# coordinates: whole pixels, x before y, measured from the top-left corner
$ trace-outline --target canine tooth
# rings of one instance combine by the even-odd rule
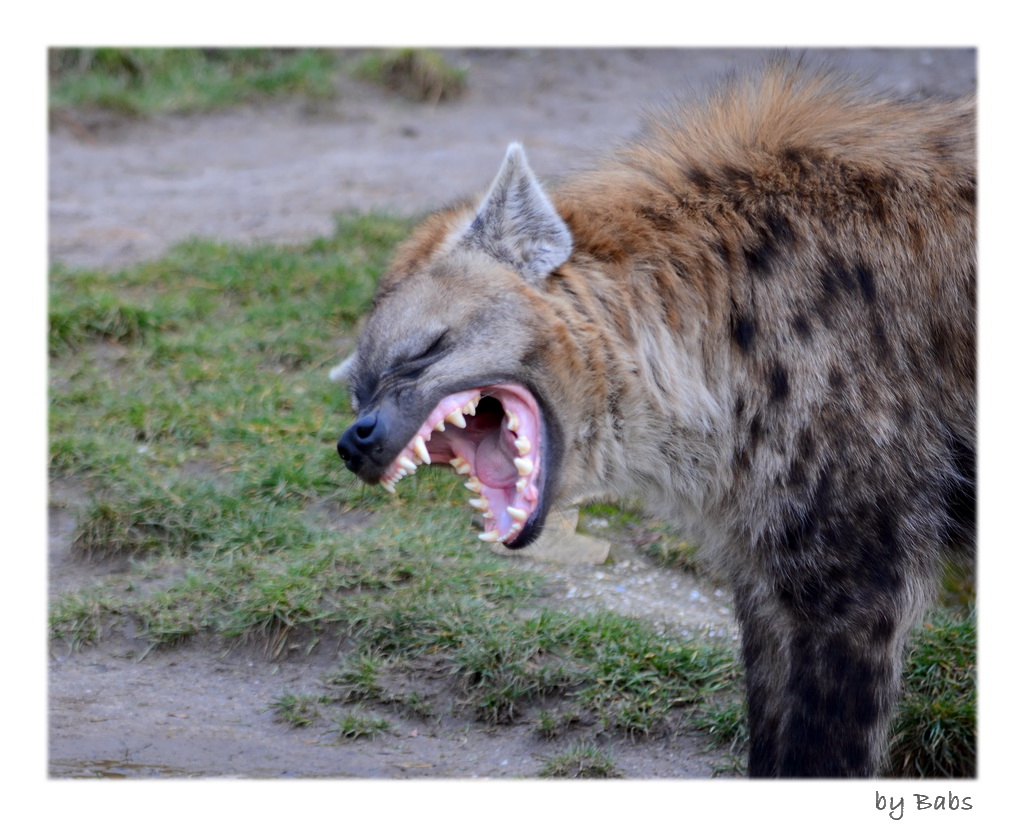
[[[506,510],[508,514],[512,517],[515,522],[520,523],[524,523],[528,517],[528,512],[522,509],[511,506],[508,506]]]
[[[524,456],[530,452],[532,446],[529,440],[526,436],[521,436],[514,441],[514,444],[520,456]]]
[[[520,476],[526,477],[530,475],[534,468],[534,464],[529,458],[523,457],[517,457],[513,461],[518,471]]]
[[[528,483],[528,479],[525,477],[520,477],[517,481],[515,486],[517,491],[521,493],[526,487]]]
[[[423,464],[429,465],[432,463],[423,438],[421,435],[418,434],[413,441],[413,450],[416,456],[421,460]]]
[[[515,413],[511,411],[507,413],[507,429],[511,431],[518,431],[519,427],[519,422],[518,417]]]
[[[466,421],[461,410],[455,409],[444,418],[444,419],[460,428],[466,428]]]
[[[415,472],[417,467],[416,463],[411,459],[403,454],[399,459],[399,466],[411,473]]]
[[[395,483],[391,480],[386,481],[382,481],[381,484],[382,487],[391,494],[395,494]]]
[[[486,498],[474,498],[469,500],[469,504],[474,508],[481,511],[485,511],[489,508],[489,504]]]
[[[496,530],[492,530],[487,532],[479,534],[478,539],[484,542],[494,543],[499,541],[499,536]]]
[[[470,480],[464,483],[465,488],[473,492],[478,494],[482,493],[482,484],[476,477],[471,477]]]

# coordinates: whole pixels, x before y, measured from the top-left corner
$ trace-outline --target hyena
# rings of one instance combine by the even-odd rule
[[[943,547],[973,543],[974,478],[975,144],[972,100],[912,102],[865,91],[832,73],[777,61],[752,78],[734,80],[700,104],[650,116],[636,139],[546,191],[530,170],[521,145],[512,144],[486,196],[435,213],[403,245],[382,281],[354,353],[335,373],[348,382],[357,418],[337,446],[349,470],[390,490],[421,464],[449,463],[462,474],[485,521],[481,540],[519,548],[537,538],[551,509],[594,496],[636,496],[680,524],[731,583],[741,633],[751,739],[751,776],[869,776],[879,771],[899,684],[905,640],[929,598]]]

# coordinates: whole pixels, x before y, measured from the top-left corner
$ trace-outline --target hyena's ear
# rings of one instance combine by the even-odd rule
[[[499,172],[482,202],[472,223],[459,240],[460,245],[481,251],[510,266],[532,283],[539,282],[570,257],[573,242],[570,231],[551,203],[529,166],[522,145],[513,142],[509,147]]]
[[[350,374],[356,355],[354,352],[342,362],[330,370],[329,375],[329,379],[334,382],[343,383],[350,381]]]
[[[352,370],[355,361],[356,353],[353,353],[342,362],[330,370],[328,378],[332,381],[349,385],[349,399],[351,407],[353,411],[358,411],[358,405],[351,386],[352,376]]]

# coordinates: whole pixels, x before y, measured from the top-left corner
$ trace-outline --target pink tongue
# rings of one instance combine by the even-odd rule
[[[486,435],[477,447],[475,459],[475,474],[486,485],[493,488],[500,488],[507,487],[515,483],[518,475],[517,469],[509,457],[502,450],[500,443],[503,430],[499,428]]]

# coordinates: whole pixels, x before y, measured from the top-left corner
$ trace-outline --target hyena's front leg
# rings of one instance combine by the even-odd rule
[[[780,736],[778,774],[783,777],[868,777],[874,775],[884,757],[889,722],[898,698],[903,650],[903,636],[895,630],[889,609],[880,608],[873,618],[862,618],[858,625],[840,624],[834,628],[823,628],[816,621],[795,626],[789,645],[789,665],[785,689],[792,704]]]
[[[887,743],[888,726],[898,695],[906,630],[912,623],[911,601],[861,595],[861,606],[842,620],[813,612],[795,611],[793,594],[787,589],[757,596],[757,590],[737,589],[737,612],[743,633],[743,653],[747,675],[748,715],[751,737],[749,772],[752,777],[868,777],[876,773]],[[826,594],[833,590],[826,583],[807,584],[801,589]]]

